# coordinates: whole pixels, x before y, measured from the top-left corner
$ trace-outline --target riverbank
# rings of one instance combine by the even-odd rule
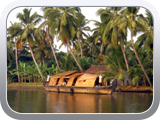
[[[10,83],[12,84],[7,84],[7,89],[18,89],[16,88],[21,89],[44,89],[43,84],[41,83]],[[121,86],[117,86],[116,90],[114,91],[117,92],[153,92],[153,88],[152,90],[151,88],[147,86],[148,87],[142,86],[137,87],[129,86],[124,86],[126,87]]]
[[[153,89],[148,86],[144,87],[146,86],[132,87],[134,86],[124,86],[126,87],[122,86],[117,86],[115,91],[118,92],[153,92]]]
[[[43,84],[41,83],[10,83],[12,84],[7,84],[7,89],[18,89],[16,88],[21,89],[44,89]]]

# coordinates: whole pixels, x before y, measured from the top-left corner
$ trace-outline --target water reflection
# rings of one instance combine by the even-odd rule
[[[153,95],[152,94],[142,93],[114,93],[111,95],[103,95],[83,94],[76,94],[64,93],[48,92],[41,90],[8,90],[7,93],[8,102],[11,108],[16,111],[18,112],[25,113],[138,113],[146,111],[150,106],[152,102]]]

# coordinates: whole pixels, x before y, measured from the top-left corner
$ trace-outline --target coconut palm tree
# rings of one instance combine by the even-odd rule
[[[146,10],[146,18],[142,19],[145,20],[148,24],[148,28],[143,34],[139,36],[136,42],[136,44],[137,44],[142,47],[143,45],[144,47],[142,48],[146,49],[149,48],[153,50],[153,20],[152,16],[150,12]]]
[[[48,46],[48,42],[49,43],[54,57],[59,71],[61,71],[60,66],[59,68],[59,64],[57,58],[55,54],[55,51],[53,46],[55,33],[54,34],[52,30],[52,34],[50,34],[50,31],[48,23],[48,19],[47,17],[45,21],[40,24],[42,25],[38,25],[40,26],[36,29],[35,33],[37,34],[42,31],[43,33],[44,35],[45,33],[45,39],[47,43]],[[48,8],[50,7],[43,7],[45,8],[41,8],[41,9],[43,12]],[[44,28],[46,28],[46,30],[45,32]],[[42,28],[44,29],[42,30],[41,31]]]
[[[51,58],[51,52],[49,51],[51,51],[49,46],[48,45],[49,43],[47,42],[50,42],[45,39],[46,33],[45,31],[40,31],[39,33],[35,35],[35,36],[39,37],[36,39],[40,41],[39,42],[38,46],[34,46],[33,51],[36,53],[34,54],[37,61],[39,58],[40,60],[43,65],[44,67],[45,65],[44,61],[45,63],[44,58],[46,57]]]
[[[78,15],[76,16],[77,18],[75,22],[76,24],[76,28],[75,35],[78,40],[78,44],[80,48],[81,56],[81,58],[83,58],[83,54],[82,45],[81,44],[83,40],[84,42],[84,36],[86,38],[89,36],[84,32],[91,31],[89,26],[86,25],[90,22],[89,20],[85,18],[85,16],[80,13],[79,13],[75,15]]]
[[[92,58],[96,59],[100,52],[99,46],[101,45],[98,43],[95,44],[95,39],[92,34],[92,36],[89,35],[87,39],[85,39],[82,45],[84,53],[84,56],[88,56]]]
[[[123,81],[125,77],[124,67],[125,69],[124,59],[122,54],[123,54],[121,50],[121,47],[118,45],[116,49],[114,48],[110,48],[110,51],[107,56],[106,54],[103,59],[104,59],[104,63],[106,66],[108,71],[102,72],[99,73],[103,73],[103,76],[106,81],[110,81],[112,79],[116,79],[121,81],[122,86],[124,86],[124,82]]]
[[[116,44],[120,43],[122,52],[125,60],[126,68],[127,66],[127,71],[129,71],[129,67],[128,63],[124,49],[124,44],[126,41],[126,35],[127,37],[126,33],[125,29],[124,29],[120,31],[118,29],[118,23],[121,19],[120,13],[122,9],[123,11],[123,7],[108,7],[105,9],[100,9],[97,11],[97,15],[100,15],[102,22],[102,26],[106,26],[102,29],[104,29],[102,34],[103,34],[102,40],[104,41],[108,41],[113,46],[118,45]]]
[[[148,53],[143,47],[145,46],[142,47],[136,44],[135,45],[136,49],[139,55],[141,62],[142,62],[145,69],[148,75],[151,75],[153,71],[153,57],[152,53]],[[132,76],[133,78],[132,82],[135,86],[136,83],[138,88],[139,85],[139,82],[143,82],[141,81],[142,79],[144,84],[146,87],[146,79],[145,75],[144,75],[140,65],[135,57],[132,56],[132,61],[134,61],[134,64],[133,65],[127,73],[127,74]],[[132,51],[131,51],[129,52],[134,52]]]
[[[77,7],[55,7],[57,8],[52,7],[54,8],[49,8],[45,9],[44,14],[44,18],[48,18],[48,24],[50,27],[51,35],[52,33],[54,34],[56,33],[58,37],[59,41],[60,39],[64,45],[67,46],[67,47],[70,51],[80,70],[83,71],[83,70],[79,64],[75,56],[74,55],[70,45],[71,40],[72,41],[75,34],[75,24],[76,14],[80,12],[80,9]]]
[[[10,60],[14,58],[13,46],[13,44],[10,40],[10,37],[7,37],[7,62],[8,60],[7,64],[9,61],[12,61]]]
[[[34,35],[35,25],[36,25],[40,22],[42,18],[41,16],[36,13],[38,12],[36,12],[31,15],[31,9],[27,8],[25,8],[24,10],[23,8],[23,13],[19,13],[18,12],[17,17],[21,22],[23,27],[22,28],[23,32],[20,39],[17,42],[18,45],[20,49],[22,48],[22,44],[24,43],[23,41],[27,42],[29,47],[30,52],[32,56],[34,62],[43,81],[43,85],[45,86],[45,82],[43,76],[41,72],[34,56],[32,48],[33,48],[35,42],[39,43],[38,42],[34,37]]]
[[[22,35],[22,28],[21,30],[22,24],[20,23],[14,23],[14,25],[11,21],[11,25],[12,24],[7,30],[8,33],[6,34],[9,34],[12,40],[14,37],[15,42],[14,40],[15,46],[15,51],[16,65],[18,80],[19,83],[20,81],[20,76],[18,70],[19,70],[18,67],[18,55],[17,44],[16,46],[17,42],[17,38],[20,37],[21,33]]]
[[[94,31],[92,36],[95,38],[95,44],[99,43],[100,45],[100,57],[102,55],[103,49],[104,44],[106,44],[105,38],[104,40],[102,37],[104,30],[104,24],[100,22],[96,21],[94,21],[95,23],[93,24],[97,27],[92,30],[93,31]]]
[[[130,31],[131,41],[133,49],[133,50],[138,61],[145,76],[151,87],[152,87],[152,85],[148,76],[143,66],[143,65],[140,60],[135,47],[133,37],[134,36],[138,33],[136,32],[143,31],[143,32],[146,31],[148,27],[148,23],[144,20],[142,16],[144,15],[139,15],[138,13],[140,8],[138,7],[128,7],[124,10],[122,11],[124,12],[122,12],[125,17],[124,18],[121,22],[120,25],[121,27],[118,29],[122,30],[122,28],[126,28],[127,29],[128,27]]]
[[[43,65],[44,67],[45,65],[45,59],[44,58],[46,57],[51,58],[51,54],[50,50],[46,45],[45,47],[42,43],[41,46],[34,46],[33,51],[35,54],[34,54],[36,61],[39,60],[40,60],[40,61]]]

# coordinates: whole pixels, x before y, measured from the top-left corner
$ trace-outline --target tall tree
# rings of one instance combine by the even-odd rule
[[[37,34],[42,31],[43,31],[43,32],[45,35],[45,39],[47,43],[47,45],[50,44],[51,49],[55,60],[59,71],[61,71],[61,69],[60,69],[58,61],[56,56],[55,53],[53,46],[54,44],[53,45],[54,41],[54,37],[56,33],[55,34],[55,30],[54,33],[52,29],[52,33],[51,35],[48,23],[48,18],[46,17],[44,22],[40,23],[42,24],[38,26],[40,27],[37,28],[35,33]],[[44,12],[48,7],[43,7],[40,9]],[[44,30],[45,27],[47,29],[45,30]],[[43,28],[43,30],[41,30],[42,28]]]
[[[106,40],[107,41],[115,47],[116,44],[117,46],[119,42],[121,47],[121,49],[125,60],[126,68],[127,66],[127,71],[129,71],[129,67],[128,63],[124,49],[124,44],[126,41],[126,35],[127,37],[126,33],[125,29],[124,29],[120,31],[117,29],[119,28],[118,24],[121,19],[120,13],[122,9],[123,11],[123,7],[108,7],[105,9],[100,9],[97,11],[97,15],[100,15],[102,22],[103,25],[101,26],[105,26],[104,29],[102,40]]]
[[[81,67],[76,58],[74,54],[73,53],[73,52],[69,43],[72,41],[75,34],[75,24],[76,14],[80,12],[80,9],[77,7],[58,7],[54,8],[55,7],[51,8],[45,9],[44,14],[44,18],[48,18],[48,24],[50,27],[51,33],[55,33],[56,32],[58,36],[58,39],[61,40],[64,45],[68,47],[72,55],[78,66],[81,71],[83,71],[82,67]]]
[[[22,48],[22,44],[24,43],[23,41],[27,42],[29,47],[30,52],[32,56],[34,62],[36,66],[43,81],[43,85],[45,86],[45,81],[41,72],[34,56],[32,48],[33,48],[35,42],[39,43],[39,41],[38,40],[34,38],[34,34],[35,26],[36,25],[41,21],[42,17],[35,12],[31,15],[31,9],[27,8],[25,8],[24,10],[23,8],[23,13],[19,13],[18,12],[17,17],[21,22],[23,26],[23,28],[22,26],[23,32],[21,38],[19,39],[17,43],[20,49]]]
[[[75,23],[76,26],[75,35],[78,40],[78,43],[80,48],[81,54],[81,58],[83,58],[83,52],[82,45],[81,45],[84,40],[84,36],[86,38],[89,36],[84,32],[91,31],[89,26],[86,25],[89,23],[89,20],[85,18],[85,16],[80,13],[79,12],[76,16],[77,18],[75,22],[76,24]]]
[[[21,30],[22,24],[20,23],[14,23],[14,25],[11,21],[11,25],[7,30],[7,31],[11,38],[12,40],[14,37],[15,42],[14,40],[15,44],[15,51],[16,65],[18,80],[18,82],[20,82],[20,78],[18,66],[18,56],[17,43],[17,38],[19,38],[22,33],[22,28]]]
[[[123,79],[124,81],[126,74],[125,76],[124,67],[125,67],[123,55],[122,54],[124,53],[122,53],[120,45],[118,45],[117,48],[110,48],[110,52],[106,55],[105,55],[103,59],[104,59],[104,63],[106,66],[108,71],[102,72],[104,77],[104,79],[108,81],[112,79],[116,79],[121,81],[121,85],[124,86],[124,84]]]
[[[147,9],[146,11],[146,18],[143,18],[143,20],[145,20],[148,24],[148,28],[143,34],[139,36],[136,42],[137,46],[138,44],[139,46],[144,48],[145,49],[151,48],[149,49],[153,50],[153,19],[151,14]]]
[[[124,17],[125,15],[123,22],[122,20],[120,25],[122,30],[122,28],[127,28],[125,29],[129,28],[130,32],[131,41],[133,49],[133,50],[138,61],[145,76],[151,87],[152,87],[152,85],[148,76],[143,66],[143,65],[140,60],[135,47],[133,37],[134,36],[138,33],[136,32],[142,31],[143,31],[143,32],[147,30],[148,26],[148,23],[143,19],[143,15],[139,14],[141,15],[138,14],[140,8],[138,7],[127,7],[123,12]]]
[[[100,22],[96,21],[94,21],[95,23],[93,24],[97,27],[92,30],[94,31],[92,36],[96,39],[94,40],[95,44],[99,43],[100,45],[100,57],[102,55],[103,49],[104,44],[106,44],[106,40],[102,38],[104,30],[104,24]]]

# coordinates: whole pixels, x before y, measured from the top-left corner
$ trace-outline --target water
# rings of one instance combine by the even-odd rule
[[[153,94],[143,93],[114,93],[111,95],[104,95],[84,94],[76,94],[64,93],[48,92],[44,90],[27,90],[23,89],[19,90],[14,89],[7,90],[7,95],[8,103],[11,108],[12,109],[17,112],[24,113],[138,113],[146,111],[151,106],[152,102]]]

